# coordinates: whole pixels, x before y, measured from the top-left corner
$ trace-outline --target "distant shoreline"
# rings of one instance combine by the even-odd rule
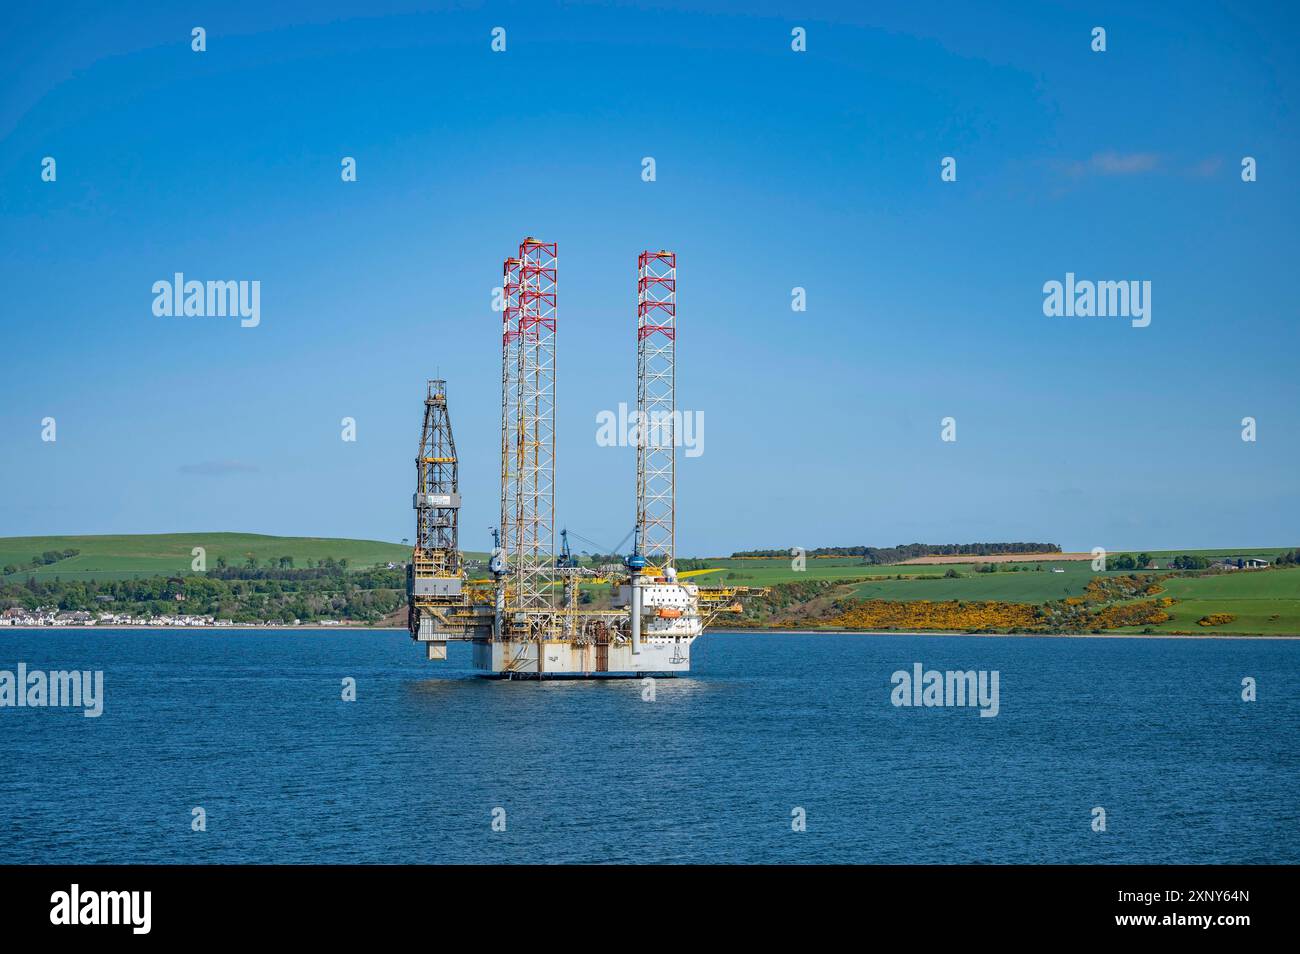
[[[779,630],[724,628],[706,631],[705,636],[732,633],[750,633],[773,636],[834,634],[840,635],[881,636],[1011,637],[1049,639],[1150,639],[1199,640],[1210,639],[1273,640],[1300,640],[1300,635],[1266,634],[1201,633],[1185,634],[1156,633],[1148,634],[1126,633],[1002,633],[947,631],[916,631],[900,630],[884,631],[837,629],[783,629]],[[171,633],[192,631],[230,633],[327,633],[336,631],[359,632],[406,632],[405,627],[348,625],[322,626],[158,626],[133,624],[116,626],[111,625],[71,626],[0,627],[0,635],[6,632],[79,631],[154,631]]]
[[[158,626],[145,624],[95,625],[74,624],[57,626],[0,626],[0,635],[9,630],[26,632],[47,631],[93,631],[116,630],[182,632],[190,631],[235,633],[242,632],[328,632],[337,630],[358,631],[383,631],[406,632],[406,627],[394,626],[347,625],[343,624],[326,626],[312,625],[276,625],[244,624],[228,626],[203,625],[199,626]]]
[[[776,635],[831,634],[875,636],[958,636],[978,638],[991,637],[1007,637],[1053,639],[1173,639],[1177,640],[1232,639],[1255,640],[1264,639],[1287,640],[1300,640],[1300,635],[1215,633],[1211,632],[1184,634],[1162,633],[1012,633],[945,631],[916,631],[900,630],[884,631],[832,629],[776,630],[723,630],[712,631],[715,635],[720,632],[748,632],[769,633]]]

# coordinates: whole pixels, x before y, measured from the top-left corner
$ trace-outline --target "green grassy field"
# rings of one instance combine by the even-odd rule
[[[1199,576],[1175,577],[1162,570],[1164,594],[1178,601],[1168,610],[1174,619],[1151,627],[1158,632],[1226,633],[1300,635],[1300,567],[1262,570],[1243,570]],[[1082,594],[1084,587],[1094,576],[1089,563],[1066,564],[1064,574],[1025,572],[974,573],[959,579],[887,581],[865,583],[855,587],[853,594],[858,599],[911,600],[1002,600],[1010,602],[1038,603]],[[1216,627],[1199,627],[1197,620],[1214,613],[1232,613],[1237,619]],[[1117,630],[1117,632],[1139,632],[1143,627]],[[969,567],[961,566],[958,572],[967,572]],[[1105,575],[1122,575],[1112,571]]]
[[[1238,571],[1201,577],[1172,578],[1164,582],[1166,594],[1178,601],[1169,610],[1174,619],[1152,627],[1156,632],[1229,633],[1254,633],[1284,635],[1300,635],[1300,567],[1268,570]],[[1237,617],[1232,622],[1210,627],[1199,626],[1197,620],[1214,613],[1231,613]]]
[[[737,560],[729,559],[707,560],[721,571],[691,577],[703,585],[735,584],[759,586],[798,581],[866,579],[852,587],[848,594],[857,599],[1002,601],[1037,604],[1083,594],[1087,583],[1097,575],[1126,575],[1132,571],[1093,572],[1090,561],[1054,561],[1048,556],[1019,564],[1020,571],[1001,564],[995,573],[977,573],[975,564],[867,566],[856,558],[808,559],[806,571],[794,571],[788,559]],[[1178,554],[1194,554],[1216,559],[1230,557],[1272,559],[1289,548],[1246,548],[1211,550],[1148,551],[1159,569],[1143,571],[1165,578],[1166,595],[1178,600],[1169,611],[1174,618],[1151,628],[1163,633],[1300,635],[1300,568],[1244,570],[1184,577],[1174,575],[1166,566]],[[1214,613],[1230,613],[1236,617],[1232,622],[1214,627],[1199,627],[1197,620]],[[944,577],[949,568],[960,575],[955,578]],[[1138,627],[1114,632],[1141,632]],[[1050,572],[1054,566],[1064,572]]]
[[[250,555],[260,562],[285,556],[293,556],[295,567],[306,567],[308,560],[346,559],[352,569],[409,559],[410,547],[377,541],[300,537],[288,537],[235,533],[0,537],[0,569],[9,564],[19,565],[21,570],[5,579],[24,580],[33,575],[39,579],[106,580],[190,573],[193,547],[205,547],[208,569],[215,568],[218,557],[224,557],[230,566],[241,566]],[[80,554],[53,564],[32,568],[29,561],[48,550],[78,549]]]
[[[825,579],[846,580],[873,577],[941,577],[951,567],[964,574],[973,574],[974,564],[917,564],[865,565],[856,557],[837,558],[807,558],[804,571],[793,570],[790,558],[762,559],[701,558],[710,566],[721,568],[720,572],[699,575],[699,581],[714,584],[732,583],[758,586],[778,583]],[[1006,577],[1045,576],[1048,580],[1036,588],[1023,578],[1019,585],[1027,588],[1026,601],[1037,601],[1036,592],[1048,592],[1047,600],[1064,595],[1077,595],[1092,575],[1090,561],[1053,560],[1049,553],[1018,564],[1023,568],[1020,572],[1006,570],[1004,563],[996,574],[979,574],[978,582],[993,588],[1015,585],[1004,582]],[[1201,555],[1214,559],[1229,557],[1272,559],[1291,548],[1283,547],[1228,550],[1193,549],[1172,551],[1147,551],[1161,567],[1178,554]],[[953,595],[965,599],[966,581],[946,580],[948,584],[958,583],[960,588]],[[1054,566],[1065,570],[1065,574],[1051,574],[1048,568]],[[1032,568],[1040,564],[1045,568],[1043,573],[1033,573]],[[912,599],[916,596],[891,596],[877,598]],[[1064,585],[1075,586],[1068,594],[1063,592]],[[1014,599],[1009,596],[971,597]],[[1115,555],[1137,551],[1114,551]]]
[[[863,565],[859,558],[845,558],[807,559],[805,571],[797,571],[792,568],[790,559],[724,559],[704,558],[710,567],[717,567],[720,571],[701,574],[692,578],[704,585],[724,585],[730,582],[739,585],[761,586],[779,583],[813,580],[849,580],[875,576],[918,575],[941,575],[945,568],[893,565],[887,566]]]
[[[793,570],[790,559],[707,559],[710,565],[723,568],[719,571],[695,575],[690,578],[703,585],[731,584],[757,586],[816,580],[871,580],[855,588],[853,595],[858,598],[902,600],[925,599],[995,599],[1036,603],[1080,594],[1093,575],[1089,561],[1053,561],[1046,555],[1042,560],[1023,563],[1020,570],[1010,570],[1005,563],[994,573],[975,573],[975,564],[913,565],[865,565],[857,558],[808,559],[804,571]],[[957,579],[944,578],[950,568],[962,576]],[[1064,573],[1051,573],[1051,567],[1059,567]]]
[[[1025,564],[1023,569],[1016,571],[1006,569],[1005,563],[995,573],[978,573],[973,564],[953,564],[940,566],[902,568],[906,570],[925,570],[927,576],[939,576],[939,579],[886,580],[864,583],[855,588],[853,596],[860,599],[911,600],[1001,600],[1011,602],[1039,603],[1082,594],[1088,582],[1097,575],[1126,575],[1121,571],[1110,571],[1104,574],[1093,573],[1090,562],[1054,562],[1042,561],[1043,571],[1035,571],[1037,563]],[[961,575],[957,578],[947,578],[942,575],[951,569]],[[1051,572],[1051,566],[1065,571],[1060,573]]]

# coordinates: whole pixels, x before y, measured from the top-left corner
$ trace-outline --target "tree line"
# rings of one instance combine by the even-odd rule
[[[866,546],[834,547],[821,547],[804,551],[806,557],[861,557],[866,564],[892,564],[927,556],[953,556],[960,555],[985,556],[1005,554],[1036,553],[1050,554],[1062,552],[1058,544],[1029,542],[981,542],[977,543],[940,545],[916,543],[882,548]],[[791,554],[790,548],[736,551],[731,558],[788,558]]]
[[[50,565],[80,554],[80,550],[71,548],[63,550],[48,550],[33,558],[25,564],[18,564],[12,563],[5,565],[2,569],[4,575],[14,575],[25,569]]]

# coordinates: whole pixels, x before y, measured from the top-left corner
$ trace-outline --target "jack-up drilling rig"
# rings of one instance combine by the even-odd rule
[[[417,470],[417,535],[408,572],[409,626],[412,638],[427,645],[429,659],[446,659],[448,640],[470,640],[474,666],[490,675],[508,678],[632,676],[689,672],[691,645],[718,613],[740,612],[739,598],[755,590],[743,587],[704,587],[679,577],[675,565],[676,448],[679,420],[675,403],[676,255],[671,251],[643,252],[638,259],[637,311],[636,518],[633,547],[613,585],[609,609],[581,605],[581,569],[569,553],[566,533],[563,553],[557,561],[554,531],[557,246],[529,237],[503,267],[500,522],[490,563],[491,580],[468,580],[458,545],[459,483],[443,381],[429,382]]]

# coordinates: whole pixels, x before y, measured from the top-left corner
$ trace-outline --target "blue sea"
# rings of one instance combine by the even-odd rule
[[[99,719],[72,709],[0,708],[0,863],[442,862],[1293,863],[1300,861],[1300,641],[714,633],[696,643],[693,675],[655,681],[653,702],[640,681],[500,682],[473,676],[466,644],[452,644],[448,663],[430,663],[404,633],[341,631],[44,631],[0,632],[0,670],[103,670],[105,701]],[[999,713],[987,718],[971,707],[896,707],[891,676],[919,662],[927,669],[999,672]],[[1242,701],[1244,677],[1256,679],[1257,701]],[[343,679],[356,679],[356,701],[342,700]],[[204,809],[206,831],[191,830],[195,807]],[[1097,807],[1105,811],[1105,831],[1094,830]]]

